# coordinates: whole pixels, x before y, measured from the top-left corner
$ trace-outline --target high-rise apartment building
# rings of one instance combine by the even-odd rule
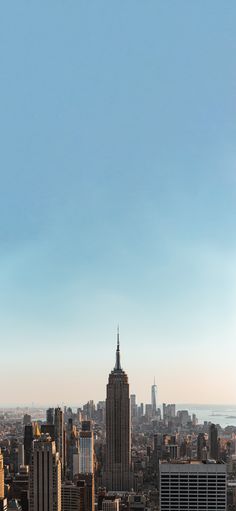
[[[43,435],[38,439],[34,441],[34,445],[32,458],[32,462],[30,466],[30,504],[29,511],[61,511],[61,464],[59,455],[56,451],[56,446],[49,436]]]
[[[116,363],[114,368],[110,374],[107,386],[106,407],[106,469],[105,484],[108,490],[121,491],[126,491],[131,489],[131,475],[130,471],[131,465],[131,440],[130,417],[130,407],[129,388],[128,377],[121,367],[120,358],[119,331],[117,337]]]
[[[160,463],[160,511],[226,511],[227,501],[227,478],[226,465],[213,462],[175,462],[171,463],[163,462]]]
[[[155,383],[155,377],[154,379],[154,383],[151,388],[151,397],[152,411],[153,415],[155,415],[157,410],[157,387]]]
[[[0,448],[0,499],[4,499],[4,465],[3,456]]]

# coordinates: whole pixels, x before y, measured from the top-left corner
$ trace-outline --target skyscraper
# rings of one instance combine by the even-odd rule
[[[121,491],[126,491],[131,489],[131,475],[130,471],[131,459],[131,440],[130,417],[130,405],[128,377],[121,367],[120,356],[119,331],[117,333],[117,339],[116,362],[115,367],[110,374],[107,386],[106,409],[106,468],[105,483],[108,490]]]
[[[26,425],[24,431],[24,461],[25,465],[29,465],[31,461],[32,450],[33,440],[33,427],[31,423],[30,425]]]
[[[0,499],[4,499],[4,469],[3,456],[0,448]]]
[[[131,394],[130,397],[130,403],[131,415],[131,419],[135,418],[137,415],[137,409],[136,400],[136,396],[135,394]]]
[[[153,415],[155,415],[157,410],[157,387],[155,383],[155,377],[154,379],[154,383],[151,388],[151,397],[152,411]]]
[[[82,493],[82,495],[80,492],[80,511],[94,511],[95,507],[95,495],[94,478],[94,474],[88,474],[90,473],[87,474],[79,474],[78,483],[76,483],[80,486],[78,487],[83,488]]]
[[[206,443],[205,434],[203,433],[199,433],[197,439],[197,458],[200,462],[201,461],[206,458],[204,451],[205,448],[206,450]]]
[[[211,424],[209,428],[209,452],[210,458],[211,458],[217,461],[218,459],[218,432],[215,424]]]
[[[30,466],[30,511],[61,511],[61,465],[59,455],[56,451],[56,446],[54,441],[52,441],[50,437],[46,435],[42,435],[39,440],[35,440],[32,458],[32,462]]]
[[[76,430],[76,428],[73,424],[73,422],[72,418],[69,418],[67,426],[67,430],[66,435],[67,437],[66,442],[67,448],[66,446],[67,458],[67,477],[69,477],[72,481],[73,477],[73,467],[74,455],[78,455],[78,438]]]
[[[64,427],[64,418],[63,411],[59,407],[55,409],[54,421],[55,431],[55,435],[56,449],[59,454],[62,468],[62,473],[64,469],[65,452],[65,448]]]
[[[94,472],[94,441],[91,421],[82,421],[82,429],[80,432],[79,441],[80,447],[79,468],[79,472],[83,474],[90,474]]]
[[[94,476],[94,440],[92,428],[92,422],[88,420],[82,422],[82,430],[80,433],[80,444],[79,467],[79,480],[85,482],[84,491],[84,503],[86,511],[94,511],[95,501]]]
[[[46,420],[47,424],[52,425],[54,424],[54,410],[53,408],[49,408],[48,410],[47,408],[46,415]]]

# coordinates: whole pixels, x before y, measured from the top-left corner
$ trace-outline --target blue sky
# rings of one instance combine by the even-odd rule
[[[148,401],[154,374],[158,383],[160,401],[235,403],[235,389],[236,221],[236,64],[235,2],[213,0],[193,2],[148,0],[51,1],[31,2],[3,2],[0,8],[0,314],[1,371],[6,385],[0,403],[80,403],[91,398],[103,400],[108,373],[114,363],[116,324],[120,323],[123,363],[130,377],[131,391],[136,392],[139,401]]]

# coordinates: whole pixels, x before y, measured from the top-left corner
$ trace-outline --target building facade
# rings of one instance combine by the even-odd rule
[[[102,503],[102,511],[119,511],[120,507],[120,499],[117,498],[113,500],[109,499],[104,499]]]
[[[43,435],[36,441],[34,441],[33,453],[30,468],[30,502],[29,511],[61,511],[61,464],[59,455],[56,451],[56,446],[49,436]]]
[[[226,465],[212,462],[199,462],[176,462],[174,463],[160,462],[160,511],[226,511],[227,507],[227,482]]]
[[[80,453],[79,460],[79,473],[84,474],[92,474],[94,471],[94,438],[92,428],[92,421],[82,421],[82,429],[79,436]]]
[[[70,482],[67,482],[62,484],[62,511],[79,511],[79,501],[80,491],[78,486]]]

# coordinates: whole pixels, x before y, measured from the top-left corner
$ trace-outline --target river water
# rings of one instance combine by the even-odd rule
[[[199,405],[189,404],[176,404],[176,410],[184,410],[184,409],[189,411],[190,415],[196,414],[199,423],[203,423],[205,421],[211,422],[219,425],[224,428],[229,425],[236,426],[236,405],[205,405],[197,404]]]

